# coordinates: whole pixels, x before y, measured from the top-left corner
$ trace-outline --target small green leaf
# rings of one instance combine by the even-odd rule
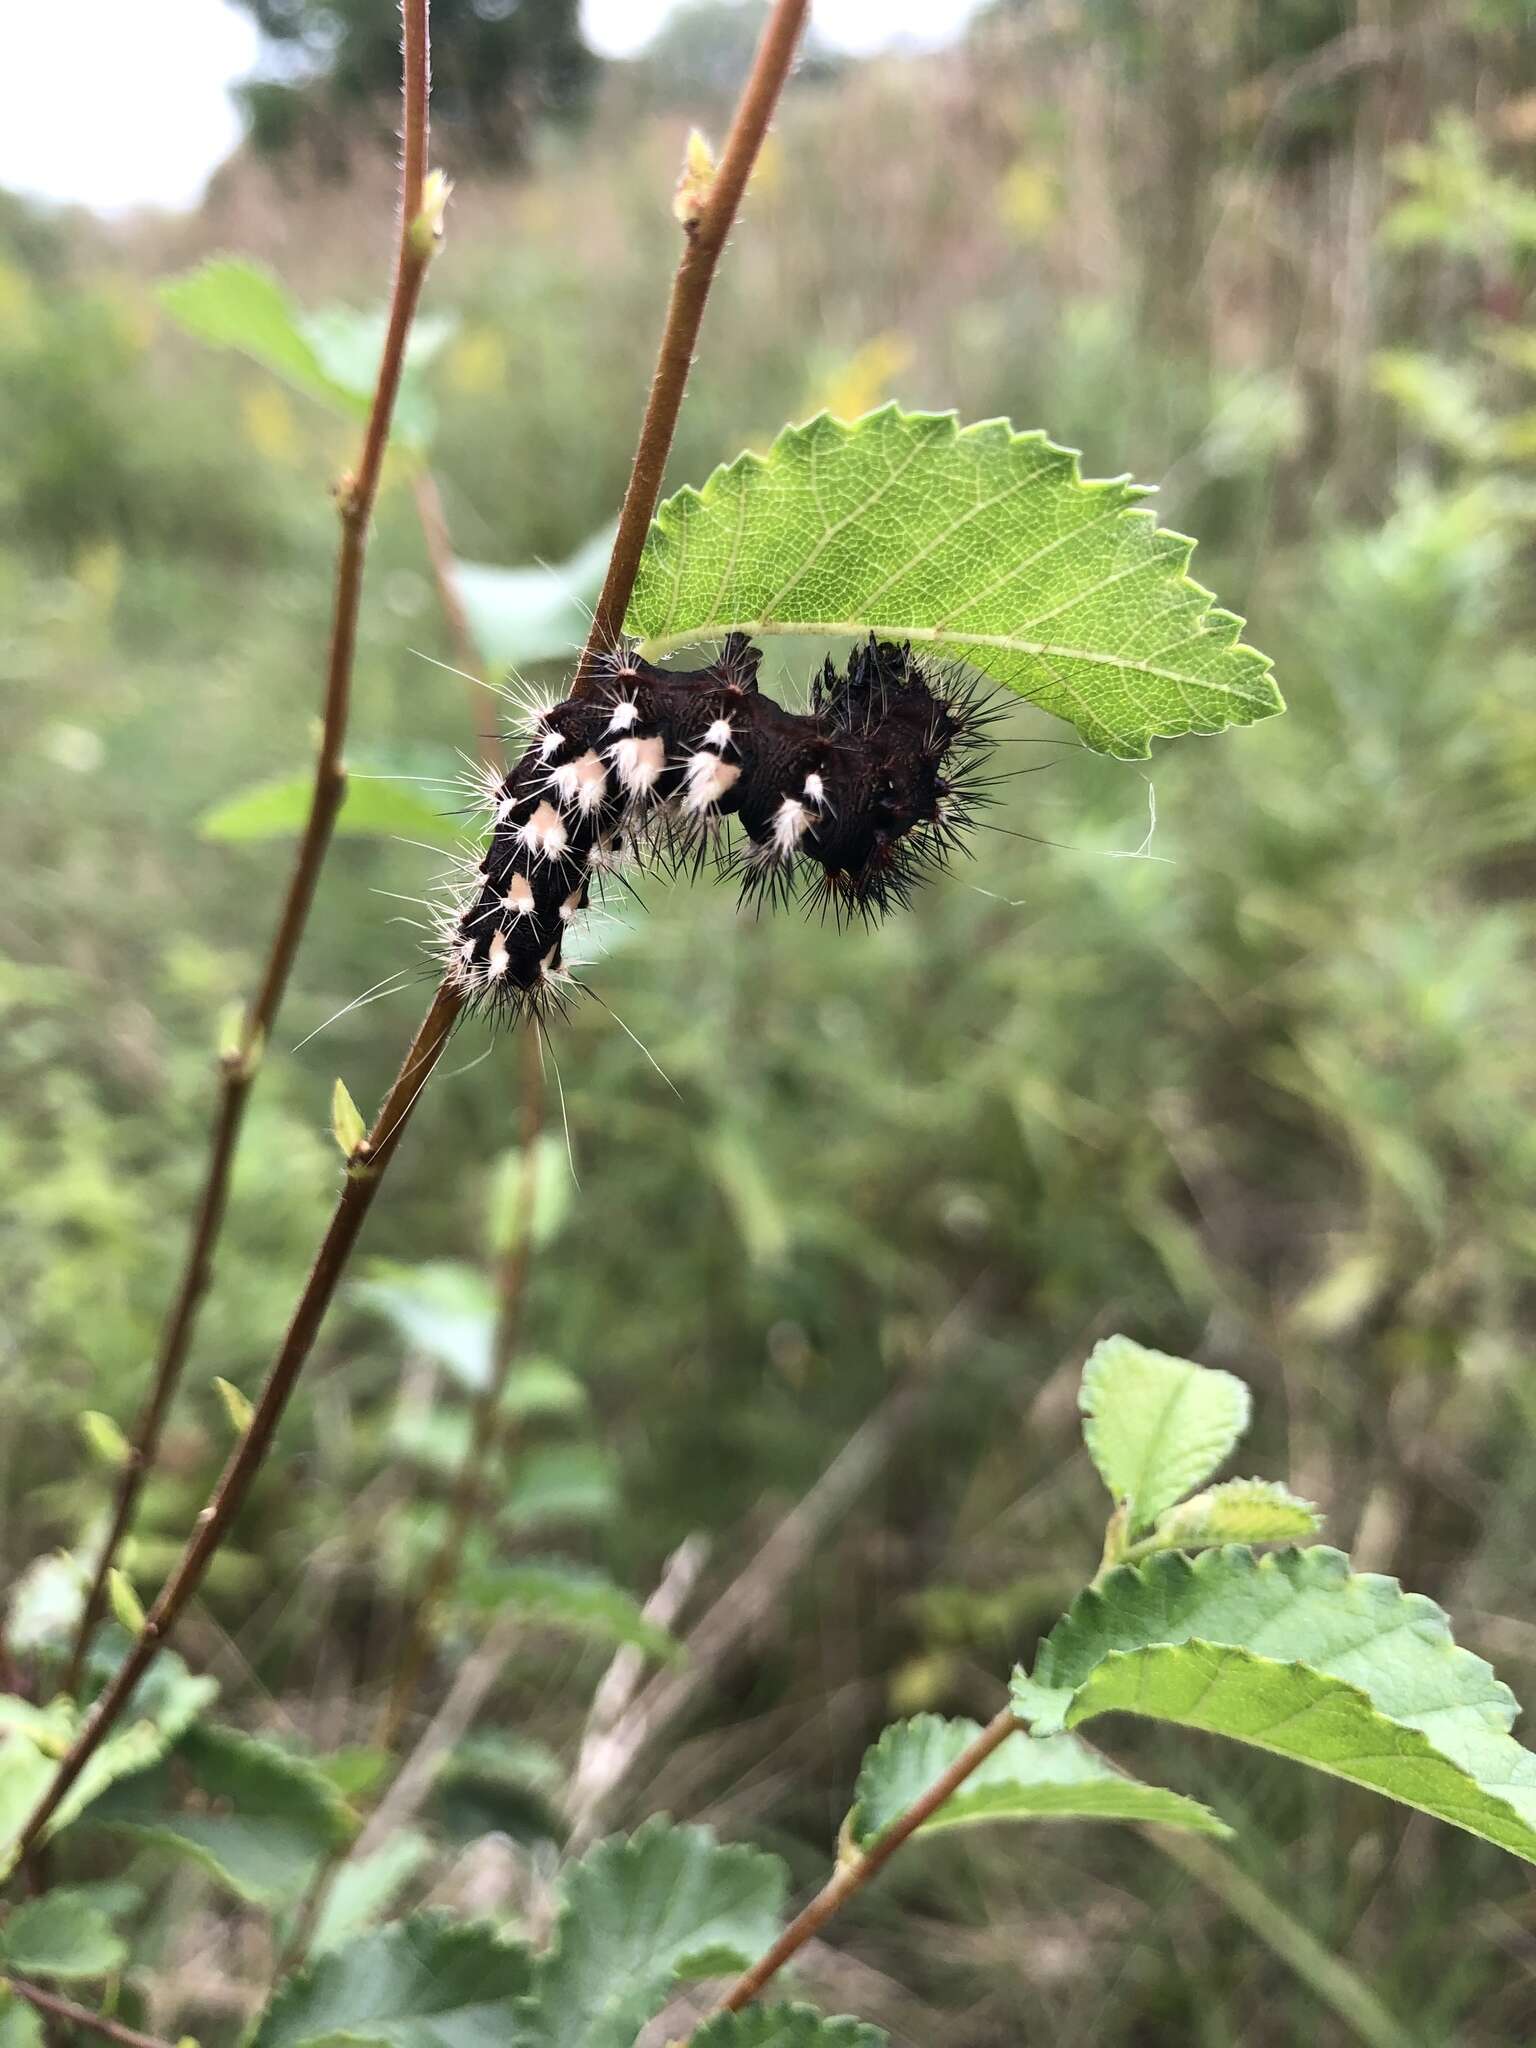
[[[488,1925],[455,1922],[442,1914],[423,1913],[353,1940],[318,1959],[283,1985],[256,2026],[249,2048],[303,2048],[306,2043],[339,2041],[378,2043],[390,2048],[518,2048],[528,2037],[521,2019],[521,2002],[532,1986],[533,1958],[526,1946],[504,1942]]]
[[[114,1974],[127,1961],[127,1948],[98,1904],[74,1890],[58,1889],[20,1904],[11,1912],[0,1931],[0,1967],[24,1975],[66,1980],[99,1978]]]
[[[1008,1737],[917,1832],[923,1834],[989,1820],[1088,1819],[1159,1823],[1215,1835],[1231,1833],[1219,1817],[1198,1802],[1122,1774],[1069,1734],[1034,1739],[1021,1731]],[[889,1726],[864,1758],[846,1833],[854,1848],[865,1849],[939,1779],[981,1731],[976,1722],[928,1714]]]
[[[680,1645],[668,1631],[646,1619],[637,1600],[605,1574],[595,1569],[559,1560],[530,1559],[489,1565],[469,1576],[459,1596],[469,1605],[497,1611],[509,1610],[526,1613],[532,1623],[559,1628],[606,1643],[632,1645],[659,1659],[670,1660],[680,1655]]]
[[[890,2037],[879,2029],[848,2017],[827,2018],[806,2005],[753,2005],[740,2012],[717,2015],[693,2033],[690,2048],[886,2048]]]
[[[142,1634],[145,1624],[145,1613],[129,1578],[120,1568],[112,1567],[108,1574],[107,1590],[112,1611],[120,1626],[131,1635],[136,1636]]]
[[[269,1909],[293,1903],[304,1891],[318,1866],[352,1838],[353,1821],[330,1781],[314,1764],[265,1741],[224,1728],[200,1727],[191,1729],[161,1766],[114,1786],[91,1811],[91,1821],[193,1860],[236,1896]],[[188,1783],[198,1796],[191,1804],[181,1794]]]
[[[538,1140],[534,1156],[531,1243],[541,1250],[556,1238],[571,1214],[574,1187],[566,1148],[560,1140],[545,1136]],[[497,1162],[493,1175],[489,1204],[489,1236],[493,1250],[503,1255],[513,1247],[526,1198],[524,1179],[524,1153],[512,1149]]]
[[[162,286],[158,297],[169,314],[188,332],[211,345],[234,349],[263,365],[295,389],[344,416],[360,419],[368,412],[382,354],[384,315],[336,307],[305,313],[295,306],[278,280],[262,268],[236,259],[217,258]],[[417,319],[408,338],[405,369],[392,428],[397,441],[420,448],[430,439],[432,411],[420,386],[420,372],[453,331],[452,321]]]
[[[599,591],[612,547],[614,528],[609,526],[585,541],[565,563],[508,568],[460,560],[454,566],[455,581],[477,647],[488,669],[518,670],[542,661],[567,660],[584,645],[591,618],[591,607]]]
[[[1191,1550],[1231,1543],[1302,1542],[1318,1533],[1324,1520],[1315,1505],[1299,1498],[1278,1482],[1242,1479],[1223,1482],[1180,1503],[1161,1516],[1143,1547]]]
[[[445,813],[445,806],[423,798],[403,782],[358,776],[349,778],[334,830],[338,837],[394,837],[426,843],[433,848],[457,849],[463,837],[460,820]],[[296,835],[304,829],[313,796],[313,775],[303,772],[258,784],[221,802],[202,816],[197,827],[202,839],[221,843],[246,843]]]
[[[367,1126],[343,1080],[339,1076],[334,1083],[331,1106],[331,1128],[334,1139],[345,1161],[352,1162],[367,1138]]]
[[[1079,1398],[1087,1447],[1111,1495],[1124,1509],[1129,1535],[1134,1536],[1215,1471],[1247,1427],[1251,1403],[1246,1386],[1232,1375],[1148,1349],[1121,1335],[1100,1341],[1085,1365]]]
[[[98,1461],[110,1469],[122,1469],[132,1456],[132,1448],[128,1440],[114,1420],[103,1412],[91,1410],[82,1412],[79,1418],[80,1427],[88,1448]]]
[[[498,1520],[509,1530],[524,1532],[554,1525],[603,1521],[616,1510],[618,1498],[614,1463],[610,1454],[596,1445],[563,1443],[533,1447],[520,1452],[510,1481],[501,1496]]]
[[[549,1360],[535,1359],[513,1368],[508,1375],[501,1402],[501,1412],[510,1419],[569,1418],[580,1415],[588,1405],[587,1391],[579,1379],[565,1367]]]
[[[225,1408],[230,1424],[237,1435],[244,1435],[252,1422],[254,1411],[251,1402],[244,1392],[227,1379],[216,1376],[213,1383]]]
[[[778,1859],[746,1847],[722,1846],[703,1828],[677,1826],[657,1817],[628,1839],[614,1838],[598,1844],[566,1872],[563,1904],[551,1952],[540,1961],[526,2037],[528,2048],[631,2048],[637,2032],[663,2004],[675,1981],[739,1971],[757,1959],[777,1937],[787,1874]]]
[[[1344,1554],[1322,1546],[1258,1555],[1234,1546],[1193,1557],[1162,1551],[1138,1566],[1122,1566],[1080,1597],[1042,1645],[1031,1677],[1015,1673],[1015,1709],[1042,1735],[1109,1711],[1125,1711],[1229,1736],[1381,1792],[1536,1862],[1536,1756],[1511,1739],[1515,1699],[1482,1660],[1456,1647],[1442,1610],[1383,1576],[1352,1574]]]
[[[850,424],[823,415],[780,434],[765,458],[749,453],[661,505],[651,528],[625,623],[649,658],[734,631],[885,638],[965,662],[1077,727],[1090,747],[1128,759],[1147,755],[1152,739],[1246,725],[1283,709],[1266,658],[1240,641],[1242,623],[1186,574],[1193,542],[1161,529],[1139,502],[1147,493],[1127,481],[1084,482],[1075,454],[999,419],[961,428],[953,414],[906,414],[892,404]]]

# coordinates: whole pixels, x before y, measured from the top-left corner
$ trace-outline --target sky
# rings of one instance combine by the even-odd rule
[[[0,186],[113,214],[147,205],[181,209],[194,205],[209,174],[239,139],[239,122],[228,88],[255,66],[258,39],[249,14],[216,0],[9,0],[5,63],[0,72]],[[973,9],[977,0],[814,0],[811,19],[825,42],[862,55],[895,43],[933,47],[949,38]],[[590,42],[605,55],[626,56],[638,52],[670,11],[674,0],[583,0],[583,25]]]

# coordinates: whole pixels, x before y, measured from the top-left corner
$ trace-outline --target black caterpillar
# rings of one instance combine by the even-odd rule
[[[871,921],[908,902],[916,884],[955,851],[982,798],[975,771],[989,714],[962,677],[939,681],[904,648],[870,638],[840,675],[828,658],[804,714],[786,710],[758,688],[759,650],[733,633],[712,665],[694,672],[665,672],[631,654],[614,657],[589,695],[567,698],[535,716],[532,744],[491,794],[492,832],[472,897],[451,921],[449,974],[470,998],[537,1015],[572,985],[560,963],[568,925],[590,902],[593,888],[633,856],[678,865],[710,858],[740,876],[744,898],[773,903],[800,894],[812,908]],[[731,843],[722,825],[737,819],[744,837]]]

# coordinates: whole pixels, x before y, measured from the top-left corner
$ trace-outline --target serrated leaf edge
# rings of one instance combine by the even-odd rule
[[[687,513],[711,510],[711,499],[732,479],[768,472],[775,459],[808,442],[815,429],[831,426],[848,442],[877,420],[895,418],[905,425],[949,428],[949,442],[1006,436],[1010,447],[1033,446],[1067,463],[1067,484],[1085,493],[1114,495],[1112,510],[1146,523],[1154,535],[1177,544],[1178,563],[1169,555],[1169,582],[1181,584],[1205,604],[1190,629],[1220,636],[1228,651],[1246,654],[1259,663],[1253,692],[1201,677],[1200,687],[1229,698],[1236,707],[1228,724],[1246,725],[1284,709],[1270,658],[1241,638],[1247,620],[1219,604],[1215,593],[1188,574],[1196,540],[1173,529],[1160,528],[1152,511],[1138,509],[1138,500],[1152,494],[1154,487],[1137,485],[1126,475],[1102,480],[1082,477],[1080,452],[1051,441],[1044,429],[1017,430],[1001,415],[961,427],[957,411],[906,412],[894,400],[850,422],[824,411],[780,431],[765,456],[750,449],[716,468],[701,487],[683,486],[656,509],[642,555],[641,571],[684,526]],[[967,647],[1005,650],[1041,659],[1078,660],[1183,685],[1191,679],[1146,659],[1134,659],[1048,642],[1029,641],[1010,634],[977,634],[891,619],[780,621],[771,618],[714,618],[676,626],[676,577],[671,610],[658,633],[645,635],[627,619],[625,629],[635,632],[641,657],[654,662],[685,647],[740,631],[752,636],[862,637],[867,633],[955,652],[963,659]],[[1147,758],[1151,738],[1189,736],[1188,727],[1175,734],[1152,733],[1141,747],[1112,746],[1102,749],[1122,759]],[[868,512],[874,498],[828,529],[821,544]],[[808,564],[801,563],[792,582],[798,581]]]

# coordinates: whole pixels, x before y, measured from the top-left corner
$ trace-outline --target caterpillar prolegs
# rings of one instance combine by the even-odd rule
[[[841,674],[828,658],[804,713],[789,711],[758,689],[759,650],[733,633],[711,665],[693,672],[664,671],[629,653],[614,656],[587,695],[569,697],[537,714],[529,747],[491,794],[492,830],[473,896],[450,921],[448,971],[469,999],[536,1014],[571,985],[561,959],[568,928],[609,874],[628,863],[714,863],[739,875],[744,898],[774,903],[800,896],[810,908],[872,920],[909,901],[915,885],[957,848],[981,798],[974,776],[988,714],[962,676],[942,678],[913,659],[909,648],[873,639],[855,651]]]

